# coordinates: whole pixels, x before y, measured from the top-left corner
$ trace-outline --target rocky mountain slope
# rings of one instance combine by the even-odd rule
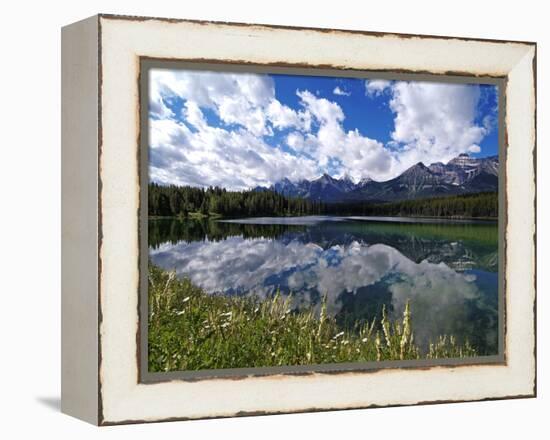
[[[427,166],[420,162],[414,165],[395,178],[384,182],[375,181],[367,177],[356,183],[348,177],[337,179],[325,173],[314,181],[302,180],[298,182],[293,182],[286,178],[276,183],[269,188],[258,187],[257,190],[269,189],[290,197],[300,197],[328,202],[378,201],[376,202],[404,200],[447,195],[472,193],[498,190],[499,161],[497,156],[482,158],[473,158],[466,154],[462,154],[445,164],[440,162],[431,164]]]

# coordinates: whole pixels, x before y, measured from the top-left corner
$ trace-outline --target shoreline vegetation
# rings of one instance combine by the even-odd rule
[[[188,278],[179,279],[173,271],[166,271],[150,263],[148,279],[149,329],[149,371],[158,372],[212,369],[307,365],[327,363],[379,361],[387,360],[458,358],[477,356],[476,351],[467,341],[461,346],[452,335],[439,335],[424,354],[416,344],[412,328],[414,312],[407,303],[402,319],[391,321],[383,308],[378,319],[348,329],[340,328],[335,319],[327,315],[325,298],[321,302],[320,313],[316,313],[313,308],[296,310],[291,307],[291,297],[284,298],[278,293],[268,299],[210,294],[192,284]]]
[[[388,202],[355,201],[343,202],[325,202],[285,196],[273,191],[228,191],[219,187],[199,188],[173,185],[165,186],[151,183],[148,189],[148,214],[150,218],[213,219],[243,217],[277,217],[319,215],[383,216],[460,219],[494,220],[498,219],[498,194],[494,192],[485,192]]]

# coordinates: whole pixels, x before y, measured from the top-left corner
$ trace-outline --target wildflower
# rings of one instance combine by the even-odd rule
[[[185,303],[190,300],[190,296],[187,297],[182,300],[182,303]]]
[[[344,331],[340,332],[333,337],[332,339],[337,339],[343,336],[344,335]]]
[[[403,322],[403,331],[400,343],[400,359],[403,361],[407,343],[410,343],[409,336],[411,336],[410,321],[410,310],[409,301],[407,301],[405,308]]]
[[[376,350],[377,354],[377,361],[380,361],[381,359],[381,341],[379,332],[377,330],[375,341]]]
[[[184,314],[185,312],[185,310],[182,310],[178,312],[177,311],[176,315],[179,316]]]
[[[320,315],[319,324],[317,332],[318,337],[321,334],[324,322],[326,321],[327,315],[327,305],[326,307],[327,301],[327,294],[325,294],[322,299],[322,302]]]
[[[384,334],[386,341],[387,346],[391,349],[390,330],[390,324],[387,318],[385,305],[383,305],[382,310],[382,321],[381,321]]]

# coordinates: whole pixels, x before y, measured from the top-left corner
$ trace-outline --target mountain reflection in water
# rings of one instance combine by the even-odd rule
[[[276,220],[236,222],[149,220],[150,258],[153,264],[175,271],[210,293],[269,297],[279,289],[285,295],[292,292],[295,307],[319,307],[321,295],[327,295],[328,310],[344,327],[379,316],[384,304],[392,318],[398,318],[403,312],[406,302],[410,299],[413,316],[413,329],[417,343],[425,350],[430,341],[442,334],[454,334],[460,344],[466,339],[482,354],[496,354],[498,349],[498,245],[496,224],[486,223],[427,224],[413,223],[371,222],[341,218],[285,219],[284,224]]]

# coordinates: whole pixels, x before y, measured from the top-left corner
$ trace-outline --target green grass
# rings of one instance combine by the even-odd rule
[[[187,279],[178,279],[175,274],[150,265],[149,272],[149,371],[154,372],[232,368],[277,366],[366,361],[421,359],[419,348],[415,345],[411,325],[412,314],[408,303],[401,321],[390,322],[384,310],[379,322],[374,321],[350,330],[342,330],[333,318],[327,316],[324,300],[319,315],[312,310],[292,310],[290,297],[284,298],[277,294],[272,298],[263,301],[253,297],[240,297],[208,294]],[[424,358],[470,357],[477,354],[469,344],[458,346],[453,336],[440,336]]]

